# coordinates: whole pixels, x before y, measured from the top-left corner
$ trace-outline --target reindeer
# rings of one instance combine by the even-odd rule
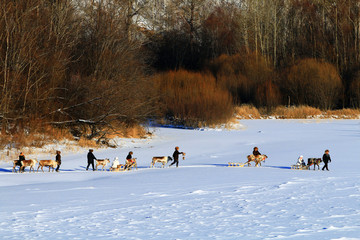
[[[17,172],[16,167],[17,166],[19,166],[19,173],[20,171],[21,165],[20,164],[20,160],[13,160],[13,167],[12,172]]]
[[[317,165],[318,167],[318,171],[320,168],[320,166],[319,166],[322,161],[322,159],[320,158],[308,158],[308,162],[307,165],[310,171],[310,168],[313,164],[314,166],[314,171]]]
[[[21,161],[22,165],[20,169],[20,172],[24,172],[25,167],[29,166],[30,167],[30,171],[29,171],[30,173],[32,168],[34,173],[35,172],[34,169],[34,167],[38,161],[37,160],[33,160],[31,159],[29,160],[23,160]]]
[[[52,168],[52,172],[54,172],[54,169],[58,166],[58,162],[57,162],[54,160],[40,160],[39,163],[37,170],[38,173],[40,167],[43,173],[43,167],[49,167],[49,173],[51,168]]]
[[[255,167],[258,167],[260,165],[261,167],[261,162],[266,160],[268,158],[267,155],[260,155],[257,157],[256,157],[252,154],[247,156],[248,161],[244,164],[246,164],[247,162],[248,166],[251,166],[251,163],[252,161],[255,162]]]
[[[105,168],[108,163],[110,163],[110,161],[107,157],[106,159],[97,159],[96,162],[96,169],[95,167],[96,171],[101,164],[102,167],[102,171],[106,170]]]
[[[158,162],[162,163],[162,168],[166,167],[164,166],[169,162],[167,161],[172,161],[173,159],[169,156],[156,156],[152,158],[152,162],[150,166],[150,167],[154,167],[154,164]]]

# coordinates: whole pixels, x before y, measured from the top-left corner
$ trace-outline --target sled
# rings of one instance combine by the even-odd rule
[[[228,167],[244,167],[245,163],[240,163],[232,162],[228,162]]]
[[[119,166],[118,164],[116,168],[114,168],[110,167],[109,171],[118,172],[124,171],[125,169],[125,165],[121,164]]]
[[[308,170],[309,168],[309,166],[305,165],[291,165],[291,169],[298,170]]]

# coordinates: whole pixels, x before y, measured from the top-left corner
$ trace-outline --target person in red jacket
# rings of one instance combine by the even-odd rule
[[[133,153],[134,152],[130,151],[127,156],[126,159],[126,163],[124,169],[125,170],[131,166],[132,166],[133,162],[134,164],[133,156],[132,158]]]

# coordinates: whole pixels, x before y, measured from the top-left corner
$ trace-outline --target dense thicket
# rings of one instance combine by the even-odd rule
[[[2,133],[15,132],[31,123],[30,119],[60,126],[71,126],[73,133],[79,136],[86,134],[88,138],[101,137],[105,134],[104,129],[110,129],[115,121],[125,122],[130,124],[144,119],[154,113],[152,84],[146,74],[145,57],[141,50],[142,45],[140,41],[130,37],[128,27],[125,20],[127,16],[125,12],[129,6],[124,2],[118,1],[111,2],[93,1],[53,1],[35,0],[17,1],[5,0],[0,2],[0,92],[0,116]]]
[[[273,107],[280,103],[280,92],[276,81],[277,77],[271,65],[268,65],[265,58],[260,55],[252,53],[247,54],[236,54],[231,56],[223,55],[211,61],[207,66],[208,68],[216,78],[218,83],[227,89],[232,95],[235,103],[252,103],[258,106],[266,106]]]
[[[343,92],[341,79],[335,67],[331,64],[317,61],[313,59],[305,59],[290,68],[287,78],[284,84],[284,87],[289,96],[296,105],[305,105],[314,106],[323,109],[331,109],[335,107],[342,96],[341,93]]]
[[[228,91],[217,84],[215,78],[210,74],[194,73],[183,70],[174,72],[172,71],[166,73],[158,74],[153,78],[160,97],[159,101],[163,114],[174,123],[196,126],[202,126],[206,124],[219,124],[225,122],[231,118],[233,114],[233,106],[231,97]]]
[[[261,107],[271,108],[281,104],[305,104],[325,109],[344,107],[360,107],[360,4],[358,0],[230,0],[226,1],[204,0],[42,0],[2,0],[0,4],[0,115],[2,133],[16,131],[34,121],[69,126],[79,135],[86,133],[89,138],[102,135],[104,128],[111,128],[113,122],[136,123],[158,113],[163,114],[170,113],[180,119],[195,119],[202,122],[217,116],[219,120],[225,118],[221,114],[197,115],[198,109],[213,112],[205,106],[210,100],[224,103],[227,113],[230,97],[235,104],[248,103]],[[194,91],[195,86],[181,90],[181,95],[190,97],[184,98],[176,97],[177,92],[164,101],[164,89],[177,88],[188,81],[201,85],[207,85],[208,92]],[[169,100],[174,104],[161,104]]]

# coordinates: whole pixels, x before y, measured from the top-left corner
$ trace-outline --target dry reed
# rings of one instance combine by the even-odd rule
[[[235,107],[235,113],[237,117],[237,118],[244,119],[260,119],[261,117],[261,116],[257,108],[251,105],[243,105]]]
[[[303,106],[293,107],[289,107],[279,106],[274,109],[271,114],[272,115],[276,116],[277,118],[290,119],[299,119],[312,118],[316,118],[316,116],[318,116],[322,115],[322,111],[320,109],[308,106],[305,106],[301,105]]]
[[[326,112],[326,116],[335,118],[348,119],[359,119],[360,117],[360,109],[349,109],[345,108],[347,109],[331,110],[330,110]]]

